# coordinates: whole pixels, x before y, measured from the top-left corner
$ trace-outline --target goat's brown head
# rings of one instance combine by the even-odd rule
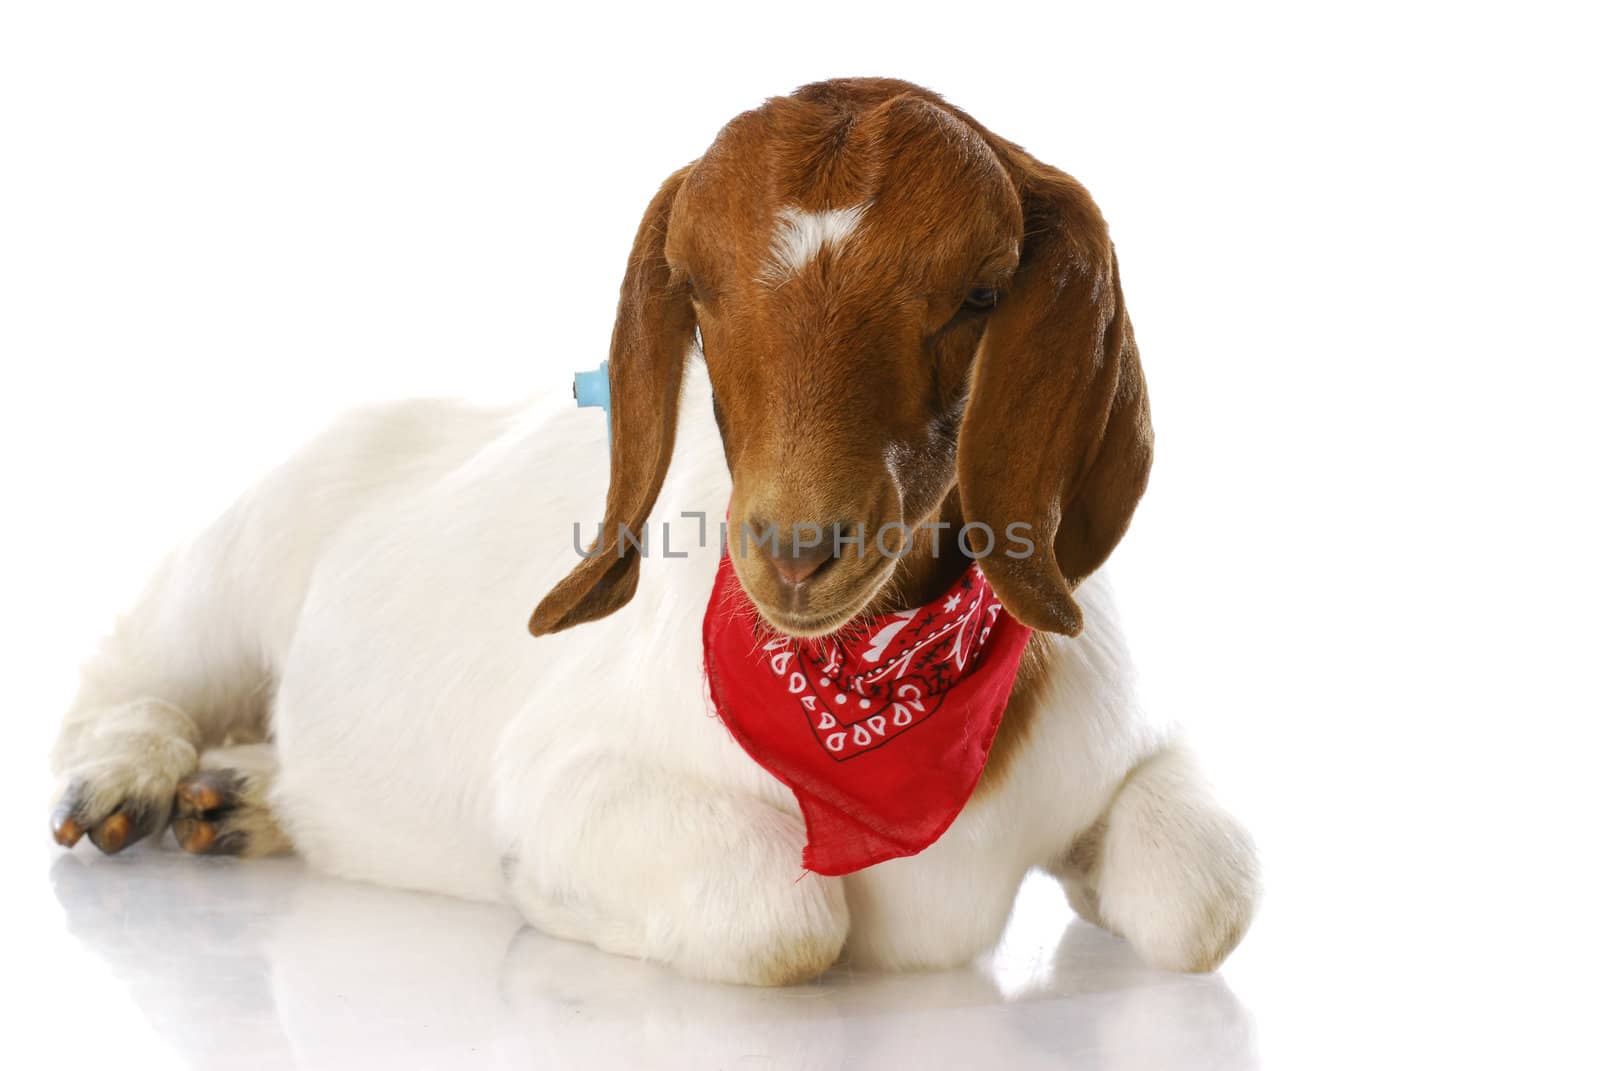
[[[610,357],[613,431],[610,486],[599,554],[585,559],[539,605],[529,626],[538,635],[604,616],[626,603],[636,587],[640,558],[631,546],[618,556],[618,527],[641,531],[671,458],[682,375],[698,329],[733,483],[728,544],[741,584],[771,625],[796,635],[830,632],[864,610],[888,581],[905,535],[958,495],[961,519],[996,539],[981,565],[1006,607],[1030,627],[1076,635],[1083,623],[1070,592],[1104,560],[1122,535],[1146,483],[1152,448],[1146,393],[1105,224],[1081,185],[992,134],[933,94],[903,82],[867,79],[819,83],[732,120],[701,159],[670,176],[645,212],[625,275]]]

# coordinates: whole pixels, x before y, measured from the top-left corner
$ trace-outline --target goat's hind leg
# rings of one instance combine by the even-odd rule
[[[199,768],[177,783],[173,829],[178,845],[191,854],[261,856],[285,853],[293,850],[289,839],[276,822],[267,799],[277,774],[278,762],[275,746],[268,742],[252,744],[210,749],[200,755]]]
[[[201,750],[232,737],[263,739],[271,688],[261,646],[240,616],[256,609],[238,589],[230,548],[238,543],[238,517],[231,513],[161,567],[132,611],[124,617],[84,669],[80,691],[63,722],[51,760],[58,786],[50,824],[56,841],[69,848],[86,835],[100,851],[111,854],[167,828],[179,782],[198,768]]]
[[[50,826],[57,842],[68,848],[74,845],[86,834],[99,850],[110,855],[166,827],[177,781],[195,767],[200,733],[193,719],[173,704],[154,698],[139,698],[98,709],[87,724],[67,724],[57,747],[54,765],[60,782]]]
[[[373,407],[348,414],[284,463],[166,563],[84,670],[82,687],[62,726],[52,762],[59,783],[51,827],[58,841],[70,847],[85,835],[108,853],[165,829],[183,780],[201,768],[239,773],[238,784],[211,774],[216,806],[199,784],[179,804],[196,846],[205,838],[204,825],[230,808],[209,849],[241,843],[225,835],[247,820],[252,833],[241,850],[254,855],[276,843],[255,801],[267,780],[259,753],[234,765],[213,766],[202,755],[208,748],[267,739],[274,687],[313,573],[327,543],[353,517],[406,486],[452,470],[500,424],[478,409],[446,401],[421,401]]]

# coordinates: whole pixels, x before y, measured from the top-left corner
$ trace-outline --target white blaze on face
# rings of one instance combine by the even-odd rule
[[[862,204],[847,208],[809,211],[787,206],[780,210],[772,238],[768,264],[763,276],[772,281],[781,281],[799,272],[819,254],[826,244],[839,245],[845,242],[858,226],[868,205]]]

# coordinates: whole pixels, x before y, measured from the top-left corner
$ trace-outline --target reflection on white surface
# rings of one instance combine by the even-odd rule
[[[50,869],[69,934],[105,963],[154,1032],[148,1041],[125,1037],[122,1066],[142,1066],[167,1052],[196,1067],[532,1066],[545,1067],[892,1067],[1253,1068],[1257,1066],[1252,1018],[1219,976],[1176,976],[1142,967],[1125,944],[1073,918],[1054,883],[1037,875],[1025,885],[1003,943],[989,961],[967,970],[891,976],[836,970],[815,984],[785,989],[750,989],[691,982],[661,968],[543,936],[503,908],[320,878],[293,861],[196,860],[170,851],[142,848],[111,860],[86,853],[61,856]]]

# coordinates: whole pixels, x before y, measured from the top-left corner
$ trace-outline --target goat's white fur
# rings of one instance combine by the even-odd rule
[[[590,531],[601,510],[607,457],[599,419],[573,410],[484,410],[439,400],[364,409],[348,416],[263,481],[165,565],[86,670],[54,759],[63,784],[87,779],[102,808],[127,795],[166,800],[205,747],[270,729],[279,755],[272,815],[313,867],[350,878],[513,903],[539,928],[714,979],[775,983],[811,976],[845,950],[856,964],[911,968],[964,963],[996,941],[1022,876],[1036,864],[1054,868],[1084,914],[1124,934],[1154,964],[1206,970],[1223,957],[1248,923],[1257,893],[1250,841],[1217,805],[1166,728],[1143,715],[1130,695],[1127,659],[1107,588],[1095,577],[1078,591],[1088,625],[1080,639],[1050,638],[1044,681],[1028,692],[1028,732],[998,784],[981,793],[929,850],[840,879],[801,874],[802,825],[792,796],[742,752],[711,713],[702,690],[700,623],[717,560],[716,540],[684,559],[646,560],[633,602],[611,617],[536,641],[524,630],[528,610],[573,564],[573,521]],[[674,462],[651,526],[694,510],[718,517],[731,493],[702,368],[691,372]]]
[[[868,206],[864,203],[845,208],[810,211],[791,206],[780,209],[772,236],[768,264],[763,275],[769,280],[780,281],[798,273],[820,254],[825,245],[842,245],[858,227]]]

